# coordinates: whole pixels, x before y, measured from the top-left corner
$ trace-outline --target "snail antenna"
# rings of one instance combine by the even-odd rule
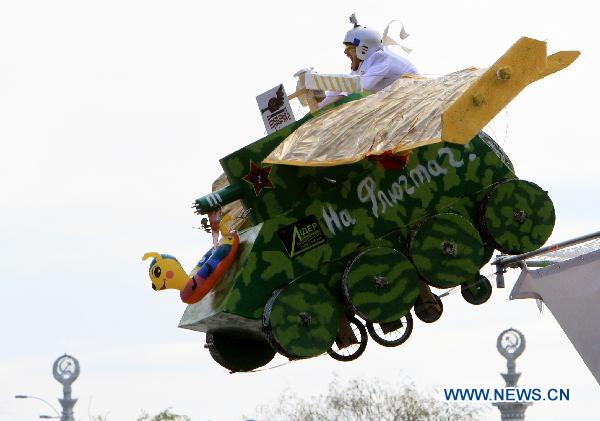
[[[161,260],[162,260],[162,256],[158,253],[154,252],[150,252],[143,255],[142,260],[145,260],[149,258],[154,258],[157,262]]]

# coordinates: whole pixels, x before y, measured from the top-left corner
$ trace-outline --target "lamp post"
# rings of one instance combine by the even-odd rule
[[[60,419],[62,421],[75,421],[73,412],[73,408],[78,399],[71,398],[71,385],[78,377],[80,372],[80,368],[78,360],[70,355],[64,354],[55,361],[53,365],[53,375],[56,380],[63,385],[63,398],[58,400],[60,401],[62,408],[62,415]]]
[[[513,328],[502,331],[497,340],[497,350],[507,361],[507,372],[501,374],[505,381],[507,387],[517,387],[518,381],[521,373],[516,372],[516,359],[524,352],[526,345],[525,336],[520,332]],[[521,421],[525,421],[525,412],[527,408],[533,404],[530,402],[496,402],[491,405],[498,407],[501,414],[501,420]]]
[[[71,397],[71,384],[78,378],[80,372],[80,368],[78,360],[70,355],[65,354],[53,362],[53,375],[56,380],[63,385],[63,398],[58,400],[62,407],[62,414],[52,405],[47,401],[39,397],[26,395],[15,395],[15,399],[35,399],[41,401],[50,407],[56,414],[56,416],[44,415],[40,415],[39,418],[44,419],[56,419],[60,418],[61,421],[75,421],[73,412],[73,408],[78,399]]]
[[[51,404],[47,401],[41,398],[35,396],[23,395],[15,395],[16,400],[17,399],[33,399],[41,401],[47,405],[56,413],[57,417],[52,417],[55,418],[59,418],[60,414],[56,408]]]

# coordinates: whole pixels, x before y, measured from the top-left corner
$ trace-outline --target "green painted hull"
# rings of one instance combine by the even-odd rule
[[[516,178],[509,160],[491,138],[482,132],[465,146],[447,143],[436,143],[413,150],[406,168],[391,171],[370,160],[334,167],[301,167],[278,165],[261,167],[261,186],[253,185],[255,167],[287,136],[300,125],[301,121],[254,143],[222,159],[221,163],[232,186],[229,191],[240,197],[246,209],[250,209],[251,227],[240,232],[240,251],[236,263],[215,288],[218,292],[187,308],[179,326],[202,331],[211,331],[234,327],[263,335],[263,329],[271,327],[274,320],[262,321],[266,305],[277,290],[295,288],[294,284],[318,286],[323,294],[298,293],[295,311],[311,313],[316,305],[348,308],[342,287],[344,274],[357,255],[379,247],[412,257],[423,278],[429,278],[432,285],[447,287],[472,282],[497,245],[490,235],[481,233],[483,224],[480,214],[487,199],[488,207],[501,206],[501,200],[489,195],[490,189],[499,183]],[[392,282],[392,292],[384,297],[357,298],[355,311],[377,322],[392,322],[411,308],[418,292],[412,275],[404,281]],[[331,331],[325,330],[317,347],[311,347],[306,338],[297,345],[289,332],[278,338],[288,354],[300,357],[317,355],[331,338]],[[444,233],[449,237],[440,238],[439,227],[432,226],[420,237],[417,230],[439,213],[456,214],[449,219],[456,222],[459,214],[469,232]],[[436,249],[446,238],[458,244],[459,257],[446,255],[447,265],[436,267],[436,255],[422,251],[434,244]],[[408,267],[398,267],[386,260],[391,273],[411,272]],[[545,240],[551,231],[551,220],[536,241]],[[350,289],[364,287],[355,279]],[[386,300],[395,300],[397,305],[385,306]],[[207,203],[206,197],[198,200],[196,205]],[[375,309],[377,303],[383,304],[381,311]]]
[[[265,196],[278,194],[279,207],[287,211],[276,215],[254,215],[262,224],[248,254],[236,272],[234,284],[224,310],[250,319],[261,319],[265,304],[273,292],[295,280],[312,278],[312,282],[322,282],[332,294],[342,299],[340,292],[341,278],[346,266],[358,253],[375,246],[391,247],[403,252],[407,250],[406,233],[428,217],[443,212],[454,212],[467,217],[475,226],[479,207],[488,187],[499,181],[513,179],[515,175],[485,141],[483,135],[474,139],[467,147],[441,143],[420,148],[412,152],[408,166],[400,171],[387,170],[370,161],[362,161],[356,164],[330,168],[272,167],[271,178],[274,188],[266,191]],[[309,216],[316,219],[325,242],[291,258],[278,232]],[[332,183],[326,181],[328,189],[311,198],[304,193],[290,191],[291,187],[308,184],[326,178],[337,181]],[[254,209],[261,196],[245,200],[246,207]],[[295,173],[280,181],[281,173]]]

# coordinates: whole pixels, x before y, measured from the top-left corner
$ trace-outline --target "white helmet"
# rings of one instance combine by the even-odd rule
[[[357,46],[356,47],[356,55],[359,60],[365,60],[369,52],[370,51],[374,51],[382,46],[382,37],[377,31],[358,25],[354,13],[350,18],[350,22],[354,24],[354,28],[348,31],[345,36],[343,43]]]

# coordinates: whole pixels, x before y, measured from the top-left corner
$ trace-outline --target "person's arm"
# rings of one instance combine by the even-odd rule
[[[328,91],[326,94],[324,99],[318,104],[319,108],[322,108],[343,98],[348,95],[347,94],[338,92]]]

